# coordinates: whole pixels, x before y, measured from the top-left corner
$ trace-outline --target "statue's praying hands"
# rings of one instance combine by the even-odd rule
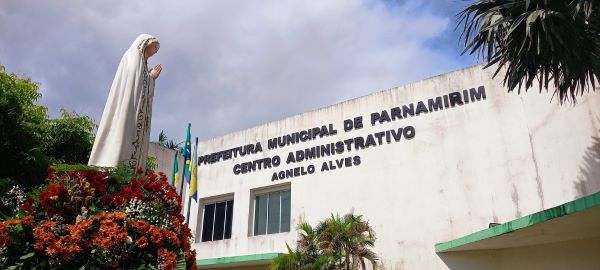
[[[160,64],[156,64],[150,71],[150,75],[155,81],[158,78],[162,70],[162,65]]]
[[[152,43],[151,43],[144,49],[143,54],[145,61],[146,61],[155,54],[157,53],[160,47],[160,43],[158,42],[154,42]],[[158,78],[162,70],[162,64],[158,64],[152,68],[149,72],[151,77],[155,80]]]

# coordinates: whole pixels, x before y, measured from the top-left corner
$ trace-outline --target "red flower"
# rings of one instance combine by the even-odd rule
[[[172,251],[169,250],[165,248],[159,248],[157,253],[159,258],[163,260],[163,269],[166,270],[170,270],[175,268],[176,264],[176,254]]]
[[[101,204],[108,206],[112,204],[114,197],[112,195],[108,194],[104,194],[100,199]]]
[[[44,191],[40,193],[39,198],[42,205],[48,216],[52,216],[59,215],[64,216],[72,213],[72,208],[66,203],[70,201],[70,197],[67,192],[61,184],[51,183]]]
[[[168,180],[167,181],[167,177],[163,172],[159,172],[159,177],[161,181],[163,181],[167,182]]]
[[[145,237],[143,236],[136,241],[136,246],[141,249],[145,249],[143,248],[147,247],[148,243],[148,239]]]
[[[33,198],[29,196],[20,207],[22,210],[29,214],[33,212],[34,210],[33,208],[32,210],[32,205],[34,202]]]

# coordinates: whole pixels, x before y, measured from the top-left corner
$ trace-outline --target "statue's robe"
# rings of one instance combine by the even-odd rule
[[[150,44],[158,41],[152,36],[144,34],[138,36],[131,46],[124,54],[117,69],[96,135],[93,147],[88,164],[103,167],[114,167],[121,162],[133,169],[145,168],[148,154],[148,148],[150,132],[152,108],[152,102],[154,94],[154,79],[150,76],[146,61],[143,56],[145,48]]]

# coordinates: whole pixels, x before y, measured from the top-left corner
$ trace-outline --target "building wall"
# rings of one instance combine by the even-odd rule
[[[520,269],[535,270],[561,270],[565,269],[594,270],[600,268],[600,256],[597,255],[600,248],[600,238],[587,238],[578,240],[516,248],[493,250],[454,252],[444,254],[440,256],[444,262],[450,269],[455,270],[487,269],[492,270],[516,270]]]
[[[175,150],[169,149],[153,142],[149,143],[148,155],[151,156],[156,157],[157,161],[157,167],[156,171],[165,173],[170,183],[172,180],[172,173],[174,162]],[[183,169],[183,158],[178,154],[179,170],[181,178],[181,173]],[[177,190],[181,189],[178,185]]]
[[[552,93],[538,93],[537,88],[523,94],[509,93],[501,86],[502,73],[492,80],[493,69],[482,70],[480,66],[475,66],[351,100],[320,109],[201,142],[199,148],[200,156],[248,144],[261,143],[264,151],[211,164],[202,164],[199,168],[199,188],[200,204],[192,203],[191,226],[199,236],[203,200],[233,193],[235,204],[233,218],[232,239],[194,244],[200,259],[286,251],[285,243],[293,245],[296,238],[294,225],[304,221],[314,224],[334,213],[344,214],[350,212],[363,215],[377,232],[376,250],[385,269],[449,269],[434,251],[434,244],[452,239],[486,228],[490,222],[503,222],[558,205],[600,190],[600,131],[600,96],[592,93],[581,98],[576,106],[559,106],[556,100],[551,100]],[[289,185],[291,189],[292,232],[251,237],[253,199],[251,191],[273,185]],[[413,125],[416,135],[412,138],[337,155],[289,164],[285,162],[288,152]],[[370,114],[411,103],[422,101],[479,86],[485,86],[487,99],[377,125],[370,125]],[[273,150],[267,148],[267,139],[332,123],[338,134]],[[282,160],[280,167],[236,175],[232,172],[235,164],[279,155]],[[272,181],[273,172],[311,164],[316,166],[316,173],[279,181]],[[323,162],[360,155],[361,165],[328,171],[320,171]],[[363,116],[364,128],[344,132],[343,120]]]

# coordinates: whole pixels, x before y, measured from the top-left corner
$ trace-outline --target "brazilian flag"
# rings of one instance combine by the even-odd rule
[[[173,167],[172,174],[171,183],[174,187],[175,186],[179,183],[179,175],[178,156],[178,151],[176,150]]]
[[[188,124],[187,135],[186,141],[183,150],[184,162],[183,175],[184,181],[186,181],[189,185],[191,178],[191,170],[190,170],[192,166],[191,161],[191,133],[190,128],[191,130],[191,124]]]

